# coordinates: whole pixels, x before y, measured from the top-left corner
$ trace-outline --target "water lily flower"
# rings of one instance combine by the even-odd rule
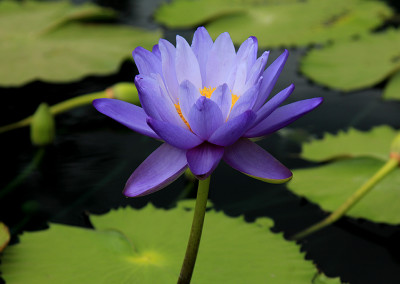
[[[237,52],[228,33],[221,34],[214,43],[204,26],[196,29],[191,46],[183,37],[176,36],[176,47],[162,38],[150,51],[138,46],[132,53],[140,74],[135,77],[135,83],[138,90],[141,107],[123,101],[112,99],[96,99],[93,103],[97,110],[133,130],[142,134],[165,142],[157,149],[135,170],[126,183],[124,194],[129,197],[147,195],[163,188],[179,177],[188,167],[198,179],[205,179],[215,170],[221,159],[236,170],[255,178],[274,183],[285,182],[292,177],[292,172],[262,148],[248,138],[262,137],[281,129],[315,108],[322,102],[322,98],[315,98],[304,100],[281,106],[294,90],[293,84],[267,100],[279,76],[288,57],[287,49],[271,64],[265,69],[269,52],[265,52],[257,59],[258,43],[256,37],[250,37],[242,43]]]

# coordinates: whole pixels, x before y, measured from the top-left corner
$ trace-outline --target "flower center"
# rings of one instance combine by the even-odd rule
[[[210,98],[211,98],[212,93],[216,90],[215,86],[214,88],[209,87],[205,87],[199,91],[202,96],[204,96],[209,99]],[[175,106],[177,112],[183,121],[188,127],[191,131],[191,129],[189,124],[183,115],[180,108],[179,101],[178,103],[173,105]],[[239,98],[240,97],[236,95],[232,93],[231,92],[232,100],[231,106],[230,110],[233,107]]]

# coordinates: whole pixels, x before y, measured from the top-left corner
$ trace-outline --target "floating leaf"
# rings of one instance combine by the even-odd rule
[[[309,200],[320,205],[323,210],[330,211],[334,211],[378,170],[382,167],[385,161],[368,157],[362,157],[350,159],[340,160],[336,162],[317,167],[295,170],[293,172],[293,180],[288,183],[288,188],[297,194],[305,197]],[[397,168],[387,176],[374,187],[357,205],[350,209],[346,215],[355,218],[365,218],[375,222],[381,222],[391,224],[400,224],[400,217],[397,200],[400,200],[400,192],[399,188],[400,180],[400,173]]]
[[[140,210],[135,210],[130,208],[120,209],[101,216],[90,216],[95,230],[52,224],[47,231],[24,233],[20,238],[20,243],[5,250],[1,263],[2,277],[9,283],[142,283],[176,283],[184,255],[193,213],[180,207],[167,211],[148,206]],[[193,276],[193,283],[272,283],[293,284],[311,283],[316,270],[310,261],[306,261],[295,243],[285,241],[282,234],[274,234],[268,229],[273,225],[271,220],[263,218],[252,224],[246,223],[243,218],[231,218],[214,211],[208,211],[198,258]]]
[[[301,71],[307,76],[318,83],[329,87],[345,91],[349,91],[373,86],[381,82],[400,69],[400,30],[387,30],[387,31],[362,37],[356,40],[340,42],[331,45],[321,49],[313,49],[304,57],[301,63]]]
[[[7,245],[10,240],[10,235],[9,231],[7,227],[4,223],[0,222],[0,252],[4,251],[3,250]]]
[[[323,161],[343,157],[351,157],[368,156],[386,160],[389,158],[390,148],[392,141],[397,134],[396,130],[388,126],[379,126],[381,127],[376,127],[369,131],[365,132],[354,129],[350,129],[346,132],[340,131],[335,135],[327,133],[324,135],[323,139],[318,140],[314,140],[309,143],[303,144],[303,149],[300,157],[314,161]]]
[[[380,25],[383,19],[391,16],[393,12],[384,4],[376,1],[348,0],[329,1],[325,0],[308,0],[285,5],[261,6],[256,6],[247,10],[247,13],[236,14],[222,18],[210,23],[207,28],[211,35],[215,37],[222,32],[227,31],[229,32],[234,42],[238,44],[244,41],[249,35],[249,31],[258,38],[259,44],[262,46],[275,47],[285,45],[305,45],[313,43],[319,43],[336,39],[347,38],[356,35],[364,34],[368,31]]]
[[[335,39],[346,38],[365,33],[380,25],[386,19],[392,15],[392,10],[383,3],[376,1],[352,0],[339,0],[335,1],[319,0],[297,1],[293,0],[279,1],[247,1],[199,0],[195,1],[175,0],[168,4],[162,5],[155,15],[156,20],[172,28],[193,27],[204,24],[214,39],[223,32],[229,32],[235,44],[239,44],[252,35],[257,37],[261,46],[274,47],[285,45],[303,45],[324,42]]]
[[[319,274],[314,280],[312,284],[340,284],[342,283],[339,277],[335,278],[330,278],[323,274]]]
[[[126,58],[130,58],[130,53],[136,46],[141,45],[149,48],[156,42],[160,35],[158,32],[151,32],[136,28],[100,23],[97,19],[114,19],[115,15],[112,11],[89,4],[78,6],[72,6],[69,2],[1,1],[0,6],[0,61],[2,65],[0,72],[0,85],[16,85],[23,84],[36,79],[51,81],[69,81],[76,80],[86,75],[92,74],[101,75],[108,74],[117,70],[121,61]]]
[[[391,100],[400,100],[400,71],[397,71],[390,79],[386,86],[384,90],[383,97],[384,99]]]
[[[156,20],[170,28],[184,28],[197,26],[216,18],[233,13],[243,11],[242,5],[241,1],[235,0],[231,1],[221,0],[200,0],[194,1],[180,0],[176,0],[169,3],[164,2],[156,12],[154,16]]]

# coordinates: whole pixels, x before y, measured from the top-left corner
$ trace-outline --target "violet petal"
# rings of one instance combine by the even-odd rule
[[[199,63],[196,57],[191,48],[188,44],[185,39],[180,36],[176,36],[176,63],[175,61],[176,74],[179,84],[186,80],[190,81],[199,91],[202,87],[202,80],[200,70]]]
[[[248,127],[254,120],[256,116],[254,112],[249,110],[239,115],[223,124],[212,134],[208,140],[211,143],[221,146],[227,146],[231,145],[237,141],[245,132],[248,128]]]
[[[136,48],[135,49],[132,53],[133,58],[140,74],[145,75],[149,75],[152,73],[156,73],[161,74],[161,61],[156,55],[140,46]]]
[[[208,177],[215,169],[219,163],[222,157],[224,152],[224,148],[219,146],[214,145],[207,143],[203,143],[195,148],[188,150],[186,154],[188,164],[191,171],[196,177],[200,179],[204,179]]]
[[[288,181],[292,176],[292,172],[283,165],[270,154],[256,144],[247,139],[240,139],[234,144],[225,148],[223,159],[225,162],[235,169],[245,174],[257,179],[272,183],[282,183]]]
[[[197,146],[204,141],[187,129],[167,122],[154,119],[148,117],[147,122],[148,124],[154,131],[158,136],[169,144],[177,148],[186,150]]]
[[[143,109],[135,105],[120,100],[103,98],[101,99],[95,99],[93,102],[93,106],[100,112],[108,116],[116,121],[133,130],[139,133],[156,139],[160,139],[160,137],[148,126],[146,122],[147,116]]]
[[[264,78],[260,88],[260,94],[258,99],[254,107],[254,110],[257,111],[264,103],[267,99],[273,88],[274,87],[277,80],[282,71],[288,57],[289,53],[286,49],[264,72],[263,74],[263,78]]]
[[[322,98],[312,98],[292,103],[281,107],[277,109],[270,115],[265,119],[245,133],[244,137],[258,137],[266,135],[274,132],[286,126],[299,118],[307,113],[311,111],[321,104],[323,100]]]
[[[191,47],[199,63],[200,70],[202,79],[202,86],[205,86],[206,76],[206,65],[208,58],[209,53],[213,44],[213,42],[210,36],[207,31],[204,27],[199,27],[195,32],[193,38]]]
[[[207,140],[214,131],[224,122],[221,111],[215,102],[203,96],[201,96],[196,102],[190,110],[188,118],[188,122],[190,126],[194,133],[195,133],[204,140]]]
[[[206,68],[206,82],[205,86],[210,87],[216,87],[223,84],[227,81],[229,74],[227,71],[232,69],[235,62],[236,56],[235,49],[229,34],[225,32],[220,35],[215,41],[209,53]]]
[[[254,122],[253,121],[254,126],[265,119],[267,117],[274,111],[290,96],[294,89],[295,88],[293,84],[290,85],[290,86],[285,89],[281,91],[264,104],[257,112],[257,116]]]
[[[146,159],[133,173],[128,180],[124,189],[124,195],[128,197],[135,197],[147,195],[163,188],[174,181],[183,173],[187,166],[187,161],[185,151],[175,148],[165,143],[149,155]]]

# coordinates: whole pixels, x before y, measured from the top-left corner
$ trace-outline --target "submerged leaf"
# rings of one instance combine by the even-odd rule
[[[329,87],[345,91],[349,91],[373,86],[381,82],[396,72],[400,69],[400,30],[389,30],[384,32],[365,36],[355,40],[340,42],[331,45],[321,49],[313,49],[302,59],[301,66],[301,71],[307,76],[318,83]]]
[[[314,140],[308,143],[303,144],[303,150],[300,157],[314,161],[324,161],[337,158],[367,156],[385,160],[389,159],[390,150],[390,146],[397,133],[396,130],[388,126],[380,126],[365,132],[354,129],[350,129],[346,132],[342,131],[335,135],[327,133],[324,135],[323,139],[318,140]]]
[[[181,207],[167,211],[148,206],[140,211],[129,208],[116,210],[101,216],[90,216],[95,230],[52,224],[49,230],[37,232],[25,233],[21,236],[19,244],[7,248],[4,253],[1,264],[2,277],[9,283],[168,283],[176,283],[184,255],[193,212],[186,210]],[[273,223],[268,219],[261,219],[253,224],[246,223],[243,218],[231,218],[214,211],[208,210],[200,249],[193,277],[193,283],[275,283],[290,284],[311,283],[316,270],[310,261],[306,261],[295,243],[285,241],[282,234],[274,234],[268,229]]]
[[[69,81],[76,80],[86,75],[92,74],[101,75],[108,74],[117,70],[121,61],[126,58],[130,58],[130,53],[138,44],[148,48],[156,42],[160,35],[158,32],[152,32],[130,27],[101,23],[99,19],[115,19],[115,12],[89,4],[74,6],[67,2],[9,1],[0,1],[0,42],[0,61],[2,65],[0,72],[0,85],[20,85],[36,79],[51,81]]]
[[[296,170],[293,171],[294,179],[288,183],[288,188],[295,193],[306,198],[312,202],[317,203],[323,210],[330,211],[334,211],[378,170],[384,165],[385,161],[368,157],[361,157],[359,158],[347,159],[316,167]],[[346,215],[351,217],[368,219],[375,222],[379,222],[391,224],[400,224],[400,217],[397,200],[400,200],[400,189],[399,191],[400,177],[399,170],[395,169],[372,189],[357,205],[350,209]]]

